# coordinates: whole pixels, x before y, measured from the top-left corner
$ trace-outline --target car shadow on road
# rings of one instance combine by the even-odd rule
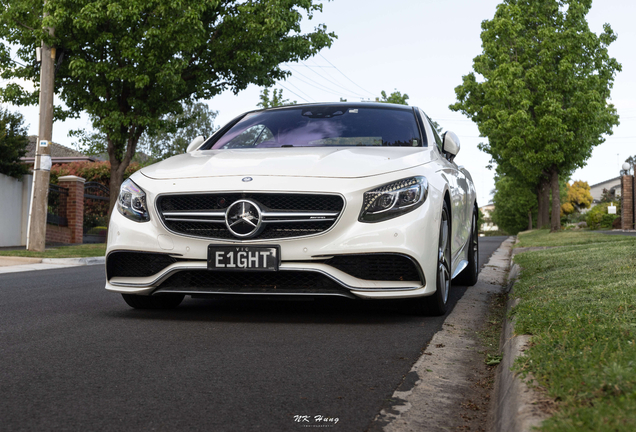
[[[236,322],[245,323],[280,323],[301,324],[305,323],[340,324],[385,324],[425,323],[430,320],[439,319],[444,317],[424,317],[415,315],[409,312],[407,304],[403,301],[365,301],[334,298],[313,300],[239,300],[217,299],[191,299],[187,298],[178,309],[166,310],[141,310],[127,309],[124,304],[120,310],[112,310],[106,314],[111,317],[122,319],[174,321]]]

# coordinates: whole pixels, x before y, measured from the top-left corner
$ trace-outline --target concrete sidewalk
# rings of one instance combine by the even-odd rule
[[[39,270],[44,270],[55,269],[79,266],[94,265],[104,265],[105,261],[105,257],[64,258],[36,258],[5,256],[0,256],[0,274],[21,272]]]

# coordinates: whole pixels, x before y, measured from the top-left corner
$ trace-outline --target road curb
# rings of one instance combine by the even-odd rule
[[[105,257],[91,257],[69,258],[19,258],[7,256],[2,256],[0,259],[0,274],[14,273],[32,271],[57,269],[71,267],[84,266],[105,265]]]
[[[390,399],[390,403],[376,417],[368,430],[372,432],[445,431],[464,427],[464,421],[458,414],[463,403],[474,394],[474,383],[479,377],[475,369],[483,366],[483,354],[479,354],[481,343],[479,337],[476,333],[487,317],[491,300],[494,294],[506,292],[506,280],[514,238],[509,236],[493,254],[488,262],[482,269],[477,283],[468,289],[445,320],[442,329],[435,334],[400,386],[395,391]]]
[[[513,250],[510,260],[510,270],[508,278],[508,299],[500,344],[503,359],[496,371],[493,404],[491,408],[492,424],[492,430],[496,432],[525,432],[539,426],[548,417],[539,407],[537,403],[541,400],[540,394],[528,386],[526,381],[532,382],[533,378],[529,375],[525,381],[519,375],[511,370],[516,359],[522,355],[530,340],[530,335],[515,335],[514,328],[514,319],[508,318],[511,309],[519,303],[519,299],[515,299],[513,290],[514,284],[522,269],[513,261],[516,254]]]
[[[105,264],[105,257],[102,256],[98,257],[93,257],[71,258],[54,258],[42,259],[42,263],[47,264],[67,265],[84,266],[94,265]]]

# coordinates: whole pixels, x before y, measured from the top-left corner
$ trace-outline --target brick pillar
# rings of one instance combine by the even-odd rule
[[[621,217],[622,229],[627,230],[634,229],[634,175],[624,175],[621,180],[622,192],[621,190],[622,206]]]
[[[83,228],[84,206],[84,187],[85,179],[77,176],[63,176],[58,178],[58,182],[59,186],[67,188],[69,191],[66,204],[66,217],[68,221],[68,227],[70,230],[70,243],[83,243]]]

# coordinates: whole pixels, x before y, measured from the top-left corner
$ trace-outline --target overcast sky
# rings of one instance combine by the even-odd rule
[[[446,130],[453,130],[461,138],[461,150],[456,161],[470,169],[477,188],[479,204],[484,206],[491,198],[490,192],[494,188],[493,171],[485,169],[490,157],[477,149],[477,144],[484,141],[475,125],[461,114],[450,111],[448,105],[455,102],[454,88],[461,83],[462,76],[471,71],[473,58],[481,52],[480,25],[483,20],[492,18],[499,1],[491,0],[336,0],[324,3],[323,13],[315,15],[313,20],[304,22],[306,32],[321,22],[339,36],[330,49],[323,50],[320,55],[301,63],[287,65],[294,75],[282,83],[285,97],[300,102],[338,101],[340,97],[353,101],[376,98],[383,89],[388,93],[396,89],[409,95],[409,104],[420,107]],[[617,75],[611,99],[618,110],[621,123],[603,145],[596,148],[587,166],[573,173],[572,179],[586,181],[591,185],[618,176],[621,163],[630,155],[636,155],[636,58],[634,51],[636,44],[636,32],[633,20],[636,15],[636,3],[632,0],[595,0],[588,18],[591,30],[600,34],[604,23],[609,23],[618,36],[618,40],[610,46],[610,54],[622,64],[623,70]],[[260,89],[252,86],[237,95],[226,92],[207,102],[210,108],[219,112],[216,124],[222,125],[237,115],[256,107]],[[74,140],[67,136],[69,130],[90,126],[85,118],[54,124],[53,140],[71,147]],[[37,134],[38,112],[36,107],[19,109],[26,117],[30,134]]]

